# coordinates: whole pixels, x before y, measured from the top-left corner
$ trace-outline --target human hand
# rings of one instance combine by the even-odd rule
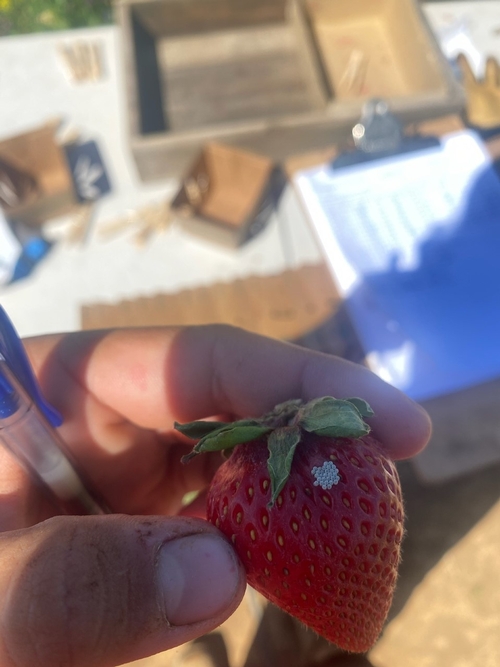
[[[372,429],[395,459],[412,456],[425,446],[431,430],[427,416],[418,406],[365,369],[342,360],[223,326],[177,329],[121,330],[40,337],[26,341],[27,349],[47,399],[61,411],[66,421],[59,431],[82,468],[116,514],[111,516],[61,517],[5,450],[0,450],[0,667],[103,667],[121,664],[182,644],[217,627],[235,610],[244,593],[245,577],[231,547],[207,521],[179,516],[185,493],[206,487],[220,461],[219,455],[199,457],[186,467],[179,460],[191,445],[172,429],[174,420],[183,422],[201,418],[259,415],[292,396],[307,399],[327,394],[339,397],[362,396],[375,410]]]

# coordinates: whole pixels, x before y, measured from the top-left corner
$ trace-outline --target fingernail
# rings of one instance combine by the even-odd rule
[[[162,595],[165,614],[171,625],[186,625],[209,619],[223,612],[234,599],[240,584],[240,570],[234,553],[229,544],[216,535],[206,534],[197,534],[168,541],[162,546],[157,563],[158,584]]]

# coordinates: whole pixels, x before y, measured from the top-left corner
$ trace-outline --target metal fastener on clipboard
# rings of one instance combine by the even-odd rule
[[[436,137],[419,135],[408,137],[404,135],[402,125],[389,109],[387,102],[382,99],[375,98],[368,101],[364,106],[360,121],[352,128],[352,135],[355,146],[355,150],[348,150],[340,154],[331,164],[332,169],[339,169],[388,157],[398,154],[409,153],[439,146],[440,142]]]
[[[397,119],[389,110],[388,104],[383,99],[371,99],[364,106],[361,119],[353,128],[352,134],[356,148],[364,152],[369,153],[395,151],[400,147],[403,134],[401,124]]]

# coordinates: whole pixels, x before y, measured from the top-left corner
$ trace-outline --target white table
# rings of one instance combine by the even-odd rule
[[[75,246],[62,242],[56,244],[30,277],[0,290],[0,301],[23,336],[80,329],[80,308],[82,304],[116,300],[197,286],[254,274],[271,274],[297,264],[317,261],[319,256],[310,232],[304,224],[298,226],[283,247],[279,218],[274,218],[266,231],[246,247],[238,252],[222,249],[184,233],[174,226],[162,235],[157,235],[142,248],[133,243],[130,235],[115,236],[112,241],[103,242],[97,232],[100,226],[146,204],[162,201],[175,191],[175,181],[145,185],[139,181],[127,144],[123,114],[123,83],[118,61],[119,33],[117,27],[111,26],[77,32],[11,37],[0,40],[0,136],[6,136],[26,130],[55,116],[66,118],[87,137],[96,139],[102,151],[114,191],[99,203],[94,227],[95,231],[84,245]],[[104,81],[77,85],[69,83],[57,55],[57,44],[79,38],[100,39],[104,47],[106,74]],[[284,209],[293,207],[289,192],[284,200]],[[291,216],[285,212],[281,212],[281,222]]]
[[[67,118],[83,135],[98,141],[111,177],[113,192],[100,202],[93,233],[84,245],[75,246],[62,242],[57,244],[29,278],[0,290],[0,300],[23,336],[80,329],[80,305],[173,291],[256,274],[270,274],[307,263],[319,261],[320,253],[290,190],[285,192],[280,210],[263,233],[240,251],[223,250],[186,234],[174,226],[162,235],[155,236],[145,247],[137,247],[126,234],[105,243],[96,232],[106,222],[124,215],[129,210],[166,199],[176,188],[175,181],[145,185],[139,181],[128,149],[123,114],[124,105],[123,82],[118,55],[120,34],[115,26],[87,30],[4,38],[0,39],[0,137],[8,136],[40,124],[53,117]],[[451,2],[427,4],[425,8],[432,26],[438,31],[462,20],[475,44],[485,54],[500,56],[500,1],[485,0],[477,2]],[[106,77],[97,83],[72,84],[68,82],[57,53],[58,44],[78,37],[98,39],[103,43]]]

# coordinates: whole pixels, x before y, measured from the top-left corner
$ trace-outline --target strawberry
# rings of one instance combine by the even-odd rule
[[[208,492],[207,516],[232,542],[246,570],[249,583],[269,600],[339,647],[354,652],[365,652],[373,645],[381,631],[390,607],[397,575],[403,529],[403,510],[401,489],[396,468],[363,420],[374,415],[367,403],[359,398],[342,400],[324,396],[305,404],[299,400],[285,402],[260,419],[247,419],[231,423],[197,422],[175,427],[184,434],[199,441],[185,460],[205,451],[230,450],[230,455],[217,471]]]

